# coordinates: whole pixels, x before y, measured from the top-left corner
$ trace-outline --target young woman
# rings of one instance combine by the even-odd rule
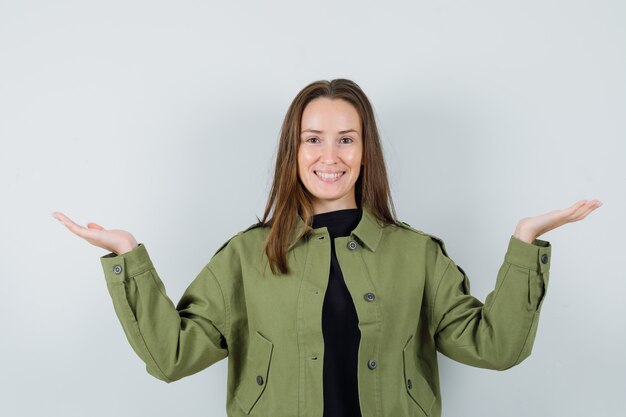
[[[493,290],[482,303],[470,294],[468,276],[448,256],[443,241],[397,220],[390,195],[384,159],[372,107],[358,84],[346,79],[314,82],[302,89],[290,105],[282,126],[273,183],[262,220],[229,239],[219,248],[184,293],[176,307],[168,297],[145,247],[127,231],[106,229],[93,222],[83,228],[58,211],[52,214],[72,232],[110,253],[100,258],[114,307],[128,339],[150,374],[168,383],[200,371],[228,356],[228,416],[440,416],[442,411],[436,351],[467,365],[502,370],[514,366],[530,355],[549,278],[551,244],[537,237],[559,226],[582,219],[602,204],[597,200],[581,200],[571,207],[520,220],[511,238]]]

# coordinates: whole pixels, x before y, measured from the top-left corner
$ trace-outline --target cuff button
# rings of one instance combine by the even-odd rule
[[[543,264],[547,264],[548,262],[548,256],[547,254],[543,254],[541,257],[541,261]]]
[[[115,265],[113,268],[113,272],[118,275],[121,274],[122,270],[122,269],[121,265]]]

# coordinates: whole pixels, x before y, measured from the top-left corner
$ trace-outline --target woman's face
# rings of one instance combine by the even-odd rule
[[[359,176],[361,164],[363,147],[360,117],[353,105],[344,100],[319,97],[308,103],[303,112],[301,124],[300,146],[298,152],[298,175],[304,185],[313,197],[313,206],[315,214],[342,209],[357,208],[355,196],[355,184]]]

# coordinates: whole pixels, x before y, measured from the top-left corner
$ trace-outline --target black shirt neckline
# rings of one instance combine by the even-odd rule
[[[327,227],[329,233],[332,238],[340,236],[348,236],[351,232],[358,224],[361,218],[362,210],[359,206],[358,208],[341,209],[317,214],[313,215],[312,220],[312,227],[315,229],[325,227]]]

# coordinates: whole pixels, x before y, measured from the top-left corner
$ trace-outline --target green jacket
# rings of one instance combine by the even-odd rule
[[[110,253],[100,258],[116,313],[131,345],[146,365],[148,373],[168,383],[198,372],[228,356],[227,416],[322,416],[324,343],[321,324],[322,308],[330,267],[330,238],[326,227],[316,229],[290,247],[287,255],[292,272],[285,276],[273,276],[262,248],[269,229],[254,225],[232,237],[220,247],[186,290],[176,307],[169,298],[143,244],[120,256]],[[358,358],[358,390],[363,417],[441,416],[441,403],[437,351],[459,362],[478,367],[503,370],[518,364],[530,355],[536,333],[540,310],[548,283],[551,251],[551,243],[537,239],[531,245],[511,236],[493,291],[487,297],[484,305],[470,294],[468,276],[448,257],[443,241],[403,223],[381,226],[365,207],[362,218],[350,236],[335,238],[336,255],[357,311],[361,336]]]

